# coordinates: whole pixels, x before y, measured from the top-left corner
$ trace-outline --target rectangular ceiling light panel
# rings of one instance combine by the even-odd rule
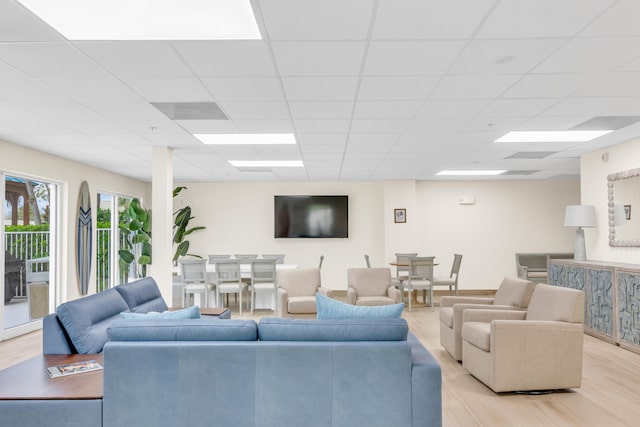
[[[442,170],[435,175],[442,176],[490,176],[499,175],[505,172],[505,170]]]
[[[612,130],[594,130],[590,131],[516,131],[510,132],[493,142],[586,142],[611,132]]]
[[[262,39],[249,0],[183,0],[179,1],[133,0],[18,0],[26,7],[69,40],[239,40]]]
[[[284,167],[304,167],[304,163],[300,160],[292,161],[278,161],[258,160],[248,161],[234,160],[230,160],[229,163],[233,166],[239,168],[261,168]]]
[[[194,134],[195,137],[205,144],[212,145],[272,145],[295,144],[297,143],[293,134]]]

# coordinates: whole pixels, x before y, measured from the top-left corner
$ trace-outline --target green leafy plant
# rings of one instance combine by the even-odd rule
[[[194,218],[191,214],[191,207],[187,205],[177,210],[173,214],[174,218],[173,233],[173,243],[177,245],[172,262],[176,265],[179,258],[186,255],[202,258],[198,255],[188,253],[190,242],[185,237],[198,230],[207,228],[203,226],[198,226],[189,228],[189,222]],[[174,189],[173,194],[174,199],[182,190],[188,189],[187,187],[179,186]]]
[[[151,213],[143,206],[137,197],[131,200],[128,208],[124,210],[120,216],[119,228],[121,240],[121,249],[118,250],[121,282],[125,284],[128,280],[130,265],[136,261],[135,278],[146,277],[147,271],[147,265],[151,264],[152,259],[151,254]],[[139,255],[136,260],[136,253]]]

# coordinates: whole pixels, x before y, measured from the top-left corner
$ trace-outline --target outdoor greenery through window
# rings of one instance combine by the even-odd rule
[[[120,271],[120,267],[118,261],[118,251],[124,247],[126,243],[120,235],[119,228],[119,224],[123,218],[123,213],[128,210],[132,197],[112,194],[104,192],[99,192],[97,196],[98,202],[96,225],[97,235],[96,258],[96,291],[100,292],[124,282],[122,277],[133,277],[133,272],[128,269],[125,271]]]

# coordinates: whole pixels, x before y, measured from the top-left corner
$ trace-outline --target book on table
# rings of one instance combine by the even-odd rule
[[[70,375],[98,370],[103,369],[102,365],[95,360],[87,360],[89,361],[84,361],[48,367],[46,369],[48,374],[50,378],[55,378]]]

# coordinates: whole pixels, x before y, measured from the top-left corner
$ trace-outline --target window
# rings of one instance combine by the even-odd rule
[[[106,192],[98,192],[97,196],[98,202],[96,230],[97,230],[96,271],[97,276],[96,285],[96,291],[100,292],[124,282],[123,277],[134,277],[134,272],[130,269],[120,272],[118,251],[123,248],[125,244],[124,240],[120,237],[119,228],[119,224],[122,212],[129,208],[132,197],[114,194]]]

